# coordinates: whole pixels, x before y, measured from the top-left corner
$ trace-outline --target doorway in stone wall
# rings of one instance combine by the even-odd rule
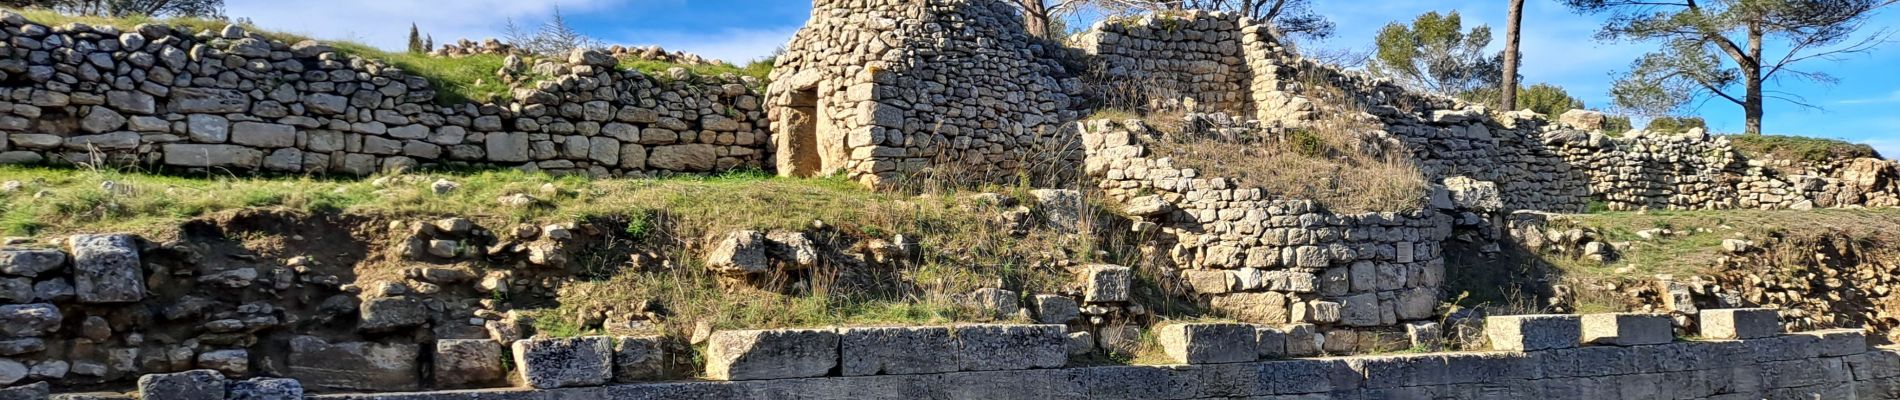
[[[777,156],[778,170],[782,176],[807,178],[819,175],[824,167],[818,138],[820,126],[824,124],[821,117],[820,97],[816,85],[798,89],[791,94],[789,102],[782,111],[784,118],[786,132],[779,133],[783,138]]]

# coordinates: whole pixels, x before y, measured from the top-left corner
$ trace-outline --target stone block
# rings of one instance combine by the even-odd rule
[[[373,299],[361,303],[359,312],[360,316],[359,329],[366,331],[388,331],[419,326],[427,322],[429,318],[427,306],[420,300],[406,297],[386,297]]]
[[[1293,324],[1283,328],[1286,334],[1286,354],[1291,357],[1306,357],[1317,356],[1321,354],[1323,345],[1323,337],[1318,334],[1317,326],[1308,324]]]
[[[775,330],[720,331],[713,333],[708,342],[706,357],[706,378],[729,381],[819,377],[827,374],[840,363],[840,335],[833,329],[782,329]]]
[[[1610,314],[1593,314],[1581,316],[1582,342],[1595,344],[1623,346],[1652,345],[1670,343],[1674,340],[1673,323],[1667,315],[1656,314],[1614,313]]]
[[[1214,296],[1210,301],[1210,308],[1224,312],[1228,316],[1246,322],[1264,324],[1283,324],[1288,322],[1291,314],[1286,295],[1274,292],[1265,292],[1261,293],[1234,293]]]
[[[297,379],[308,387],[327,390],[366,391],[414,391],[420,388],[419,345],[403,343],[386,344],[365,342],[352,342],[330,343],[313,336],[299,336],[290,341],[289,367],[287,377]]]
[[[1816,349],[1819,357],[1837,357],[1855,355],[1867,352],[1869,347],[1866,332],[1856,329],[1831,329],[1827,330],[1793,333],[1797,336],[1806,336],[1815,338],[1815,343],[1812,347]]]
[[[228,400],[304,400],[304,391],[300,382],[293,379],[269,378],[255,378],[231,383],[228,386]]]
[[[593,386],[605,384],[612,378],[612,339],[608,337],[587,337],[519,340],[513,344],[513,354],[521,382],[538,389]]]
[[[0,274],[28,277],[35,277],[45,272],[58,269],[65,264],[67,258],[65,253],[56,249],[0,249]]]
[[[0,336],[9,337],[38,337],[59,329],[63,320],[62,314],[54,304],[33,304],[0,305]]]
[[[214,370],[195,370],[183,372],[166,374],[152,374],[141,376],[136,384],[142,400],[221,400],[226,398],[226,381],[223,375]]]
[[[961,325],[953,328],[958,348],[958,360],[962,371],[1016,370],[1042,368],[1058,368],[1066,365],[1067,338],[1064,327],[1060,325]]]
[[[1098,264],[1085,267],[1086,286],[1084,294],[1084,301],[1090,303],[1124,302],[1129,301],[1129,294],[1132,272],[1128,267],[1112,265]]]
[[[77,296],[82,303],[127,303],[142,300],[145,291],[143,271],[136,238],[127,234],[109,234],[105,235],[75,235],[69,239],[74,267],[74,284]]]
[[[1035,295],[1032,301],[1036,315],[1037,322],[1045,324],[1066,324],[1079,318],[1079,309],[1077,303],[1072,299],[1066,296],[1056,295]]]
[[[435,382],[437,388],[472,388],[485,387],[502,381],[506,374],[502,361],[503,349],[500,343],[493,340],[481,339],[436,340],[433,363]]]
[[[47,400],[51,394],[51,385],[43,381],[30,384],[15,385],[10,387],[0,388],[0,400]],[[61,400],[77,400],[63,398]]]
[[[1284,358],[1288,356],[1288,336],[1286,332],[1278,328],[1266,327],[1255,327],[1255,343],[1258,357],[1262,359],[1273,359]]]
[[[1258,334],[1253,325],[1226,323],[1182,323],[1167,325],[1158,330],[1158,341],[1167,355],[1178,364],[1215,364],[1253,361],[1259,359]]]
[[[1782,333],[1782,327],[1778,319],[1778,310],[1766,308],[1749,308],[1747,309],[1724,309],[1702,310],[1699,315],[1699,325],[1704,339],[1731,340],[1754,339],[1774,336]]]
[[[221,144],[197,144],[173,143],[162,146],[162,154],[165,164],[182,167],[228,167],[250,169],[260,167],[265,157],[262,151],[245,146]]]
[[[1581,330],[1580,317],[1573,315],[1521,315],[1519,316],[1499,316],[1486,318],[1485,332],[1493,350],[1522,352],[1574,348],[1581,343]]]
[[[840,330],[842,349],[842,372],[844,376],[891,375],[955,372],[959,366],[957,358],[957,343],[949,327],[875,327],[871,328],[845,328]]]
[[[230,133],[230,139],[231,143],[255,147],[274,148],[290,147],[295,145],[296,127],[289,125],[252,122],[239,122],[232,125]]]
[[[676,363],[675,356],[669,349],[668,343],[664,337],[651,336],[647,337],[619,337],[615,339],[613,360],[614,364],[614,381],[624,383],[655,381],[667,378],[672,371],[670,367]]]

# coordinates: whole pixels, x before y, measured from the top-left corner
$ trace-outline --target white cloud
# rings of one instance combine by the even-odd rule
[[[1897,90],[1882,97],[1843,100],[1838,102],[1840,104],[1849,105],[1872,104],[1900,103],[1900,90]]]
[[[479,39],[497,36],[503,24],[511,18],[525,25],[548,18],[556,8],[569,15],[598,10],[627,0],[338,0],[316,1],[254,0],[227,0],[227,14],[251,19],[262,27],[325,39],[357,41],[385,49],[402,49],[406,44],[408,30],[412,22],[432,36],[438,44],[448,43],[460,38]]]

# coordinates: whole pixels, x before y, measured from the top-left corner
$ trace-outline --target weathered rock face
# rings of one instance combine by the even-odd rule
[[[581,337],[558,339],[535,339],[516,341],[513,346],[513,353],[522,382],[536,388],[550,388],[592,386],[604,384],[613,377],[614,351],[609,337]]]
[[[732,380],[780,379],[824,376],[839,364],[839,334],[832,330],[809,330],[789,329],[784,330],[724,331],[715,332],[708,342],[706,375],[711,379]]]
[[[436,340],[433,367],[436,386],[444,388],[468,388],[481,387],[501,381],[507,372],[502,364],[503,352],[501,344],[493,340],[483,339],[464,339],[460,340]]]
[[[69,238],[73,259],[75,292],[80,301],[88,303],[114,303],[135,302],[143,298],[145,292],[143,267],[140,262],[137,239],[125,234],[107,235],[80,235]]]
[[[840,332],[842,343],[842,371],[845,376],[936,373],[956,371],[958,367],[957,356],[957,343],[952,335],[952,329],[945,327],[894,327],[890,328],[844,328]]]
[[[199,399],[218,400],[226,398],[226,382],[224,377],[216,371],[206,370],[196,370],[178,373],[145,375],[139,379],[138,389],[143,399],[159,400],[174,399],[180,400],[189,399]]]
[[[367,391],[413,391],[420,387],[419,348],[414,344],[387,344],[363,342],[329,343],[317,337],[301,336],[291,340],[288,376],[298,380],[308,387],[332,390]]]
[[[777,61],[766,97],[776,142],[778,172],[794,176],[813,176],[839,172],[873,186],[897,185],[903,177],[937,167],[945,179],[978,182],[1014,177],[1037,164],[1075,162],[1080,154],[1073,151],[1073,137],[1063,138],[1061,122],[1074,120],[1078,84],[1055,58],[1055,47],[1025,34],[1019,13],[1005,2],[990,0],[932,0],[927,7],[908,0],[842,1],[816,0],[812,19],[798,32]]]
[[[228,35],[199,36],[190,29],[151,25],[129,32],[85,25],[43,26],[9,14],[6,40],[29,45],[8,53],[9,71],[46,71],[13,75],[21,81],[0,107],[0,144],[0,162],[157,164],[175,167],[365,175],[383,170],[432,165],[488,165],[598,176],[645,176],[712,172],[744,167],[763,168],[769,139],[756,78],[728,76],[660,79],[611,66],[609,55],[592,50],[534,67],[548,76],[539,86],[515,88],[516,101],[504,104],[436,104],[437,91],[428,80],[375,61],[358,59],[316,42],[288,44],[235,27]],[[527,70],[524,65],[487,80],[506,81]],[[88,150],[99,150],[104,159],[93,160]],[[61,122],[57,116],[76,116],[76,122]]]

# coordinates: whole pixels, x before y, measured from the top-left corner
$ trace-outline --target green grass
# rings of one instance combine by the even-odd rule
[[[161,242],[176,239],[178,227],[188,221],[256,207],[365,216],[372,220],[427,220],[457,215],[494,229],[519,223],[546,224],[591,221],[603,224],[606,246],[658,254],[675,268],[627,269],[625,253],[580,256],[570,268],[573,277],[561,287],[558,304],[535,312],[548,334],[585,334],[599,327],[580,323],[580,315],[655,300],[665,304],[672,316],[664,326],[677,333],[702,320],[722,329],[875,324],[928,324],[998,320],[957,303],[951,296],[986,287],[1004,287],[1024,293],[1057,293],[1076,279],[1049,259],[1062,254],[1085,254],[1098,248],[1090,241],[1039,229],[1019,238],[995,227],[996,210],[956,193],[903,194],[871,192],[846,179],[788,179],[746,170],[717,176],[644,180],[559,177],[508,170],[422,173],[358,180],[311,177],[237,177],[214,175],[164,175],[139,172],[0,166],[0,181],[21,181],[21,189],[0,194],[0,228],[6,235],[51,238],[80,233],[133,232]],[[809,231],[817,220],[829,227],[813,239],[853,241],[904,235],[916,242],[921,256],[898,268],[884,266],[815,277],[793,294],[734,287],[702,268],[702,253],[710,241],[739,229]],[[498,206],[498,197],[526,193],[545,203],[541,207],[513,208]],[[377,265],[357,265],[359,280],[396,276]],[[460,183],[458,190],[438,196],[429,188],[438,178]]]
[[[667,71],[673,68],[685,68],[695,76],[706,77],[720,77],[726,74],[734,74],[740,76],[750,76],[763,81],[768,79],[773,66],[773,60],[769,59],[750,62],[743,67],[720,61],[709,64],[688,65],[654,60],[628,59],[622,59],[619,65],[622,69],[638,71],[650,76],[662,79],[671,79]]]
[[[1607,264],[1565,257],[1547,257],[1568,275],[1612,279],[1640,279],[1660,274],[1672,274],[1680,277],[1714,273],[1720,258],[1727,256],[1721,246],[1722,240],[1740,238],[1757,241],[1770,237],[1786,237],[1792,234],[1838,234],[1854,237],[1879,234],[1900,230],[1900,209],[1847,210],[1826,209],[1807,211],[1778,210],[1774,211],[1755,210],[1618,212],[1567,217],[1569,222],[1552,223],[1555,228],[1581,227],[1596,231],[1604,242],[1629,242],[1632,247],[1619,253],[1617,259]],[[1637,232],[1659,228],[1672,230],[1676,234],[1653,239],[1642,239]],[[1620,268],[1630,268],[1621,273],[1616,272]]]
[[[1733,135],[1727,136],[1737,150],[1746,155],[1758,158],[1765,156],[1796,161],[1817,162],[1858,158],[1878,158],[1882,156],[1870,146],[1832,139],[1791,136],[1761,135]]]

